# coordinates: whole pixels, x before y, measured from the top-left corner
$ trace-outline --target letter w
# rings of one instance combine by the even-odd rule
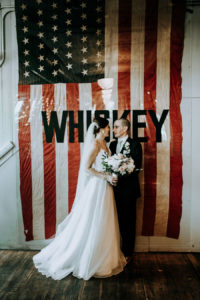
[[[54,135],[54,128],[55,130],[57,143],[63,143],[66,125],[67,111],[63,111],[61,123],[61,127],[59,127],[57,113],[56,111],[51,111],[50,120],[49,124],[48,125],[46,111],[42,111],[42,118],[45,132],[46,138],[46,142],[48,143],[52,143],[53,133]]]

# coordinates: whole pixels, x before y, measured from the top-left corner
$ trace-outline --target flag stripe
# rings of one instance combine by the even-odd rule
[[[42,85],[37,85],[35,86],[31,86],[30,94],[31,102],[30,122],[31,132],[31,156],[32,178],[32,200],[33,218],[32,223],[33,221],[33,231],[34,239],[44,239],[45,237],[44,210],[45,212],[44,203],[44,171],[43,164],[44,166],[43,159],[43,132],[41,110],[42,112]]]
[[[101,110],[105,109],[105,106],[103,102],[102,94],[102,90],[98,84],[99,83],[95,82],[91,84],[92,90],[92,107],[95,107],[95,110]]]
[[[169,109],[169,96],[170,74],[170,43],[171,21],[171,8],[169,0],[164,0],[161,2],[159,2],[158,13],[158,32],[157,55],[157,76],[156,99],[156,104],[157,116],[159,120],[164,109]],[[162,143],[157,143],[157,183],[156,206],[156,213],[154,230],[154,234],[164,236],[166,235],[168,218],[169,202],[169,185],[170,163],[170,146],[169,123],[169,116],[165,121],[163,125]]]
[[[68,141],[67,128],[65,127],[64,141],[61,143],[56,142],[56,225],[58,225],[64,218],[68,212]],[[65,84],[55,84],[54,92],[55,94],[55,110],[57,113],[59,124],[60,127],[61,123],[63,112],[66,108],[66,88]]]
[[[44,195],[45,217],[45,238],[47,239],[53,237],[55,233],[56,227],[56,173],[55,150],[55,133],[51,143],[47,143],[45,134],[43,131],[43,144],[44,160],[43,158],[44,164]],[[50,119],[50,114],[54,109],[54,85],[48,84],[43,85],[42,91],[43,101],[43,105],[42,110],[47,112],[47,120]]]
[[[106,16],[105,21],[105,78],[113,78],[112,100],[113,104],[113,109],[118,109],[118,87],[117,89],[118,83],[118,20],[118,16],[119,4],[118,0],[110,0],[105,2],[105,12]]]
[[[172,20],[170,59],[170,66],[171,70],[170,75],[170,142],[170,199],[169,214],[167,232],[168,237],[178,238],[180,229],[180,222],[182,211],[182,186],[183,182],[182,175],[182,121],[180,108],[180,104],[182,95],[181,90],[181,64],[183,52],[184,32],[184,5],[178,5],[174,6],[173,5]]]
[[[19,99],[23,101],[24,103],[19,114],[19,146],[20,152],[19,150],[20,164],[20,190],[21,196],[22,208],[24,227],[24,231],[27,241],[34,239],[33,235],[32,216],[33,218],[32,205],[32,180],[31,157],[31,144],[30,129],[30,125],[28,122],[30,110],[30,86],[26,85],[19,85],[18,87]]]
[[[72,143],[68,142],[68,188],[69,186],[68,193],[68,199],[69,211],[70,213],[72,207],[75,196],[79,168],[80,160],[80,145],[78,141],[78,131],[76,128],[74,131],[74,143]],[[74,123],[78,123],[78,118],[77,113],[79,109],[79,88],[78,84],[66,84],[67,106],[67,110],[71,110],[74,111]],[[69,122],[68,124],[68,137],[69,135]]]
[[[84,112],[84,137],[87,131],[87,111],[91,111],[93,106],[92,105],[92,91],[91,84],[89,83],[87,84],[79,84],[79,104],[80,110],[83,110]],[[91,114],[92,116],[92,111]],[[81,146],[82,148],[82,145]]]
[[[119,10],[118,45],[118,111],[119,117],[125,109],[130,109],[130,84],[131,50],[131,9],[132,5],[131,0],[123,1],[119,0]]]
[[[144,109],[144,47],[145,25],[145,0],[133,0],[132,5],[132,36],[131,38],[132,42],[131,47],[131,110],[140,109]],[[136,230],[138,235],[141,235],[142,227],[142,220],[144,200],[144,173],[142,170],[139,175],[140,181],[141,193],[141,197],[137,203],[137,226]],[[144,129],[139,127],[138,134],[139,138],[144,136]],[[139,117],[139,121],[141,122],[141,119],[145,119],[143,117]]]
[[[145,43],[144,66],[144,109],[148,110],[149,109],[156,111],[156,70],[157,40],[157,23],[158,1],[154,0],[152,1],[148,0],[146,3],[145,35]],[[145,129],[145,136],[149,137],[148,143],[144,143],[144,202],[143,223],[143,227],[142,231],[143,235],[153,235],[154,231],[154,227],[156,208],[156,150],[155,133],[155,129],[150,118],[149,114],[147,114],[147,124],[148,128]]]

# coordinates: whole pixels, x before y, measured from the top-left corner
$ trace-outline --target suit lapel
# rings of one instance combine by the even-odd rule
[[[126,142],[130,142],[130,137],[128,137],[124,143],[121,149],[120,153],[122,154],[124,146]]]
[[[113,151],[115,155],[116,153],[117,141],[117,139],[114,143]]]
[[[110,148],[112,155],[116,153],[117,141],[116,139],[115,141],[111,142],[110,147]]]

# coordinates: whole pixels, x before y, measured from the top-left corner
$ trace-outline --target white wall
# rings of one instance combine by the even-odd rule
[[[182,85],[183,96],[181,108],[183,123],[183,211],[181,223],[181,232],[178,240],[158,237],[137,237],[136,244],[136,251],[200,251],[200,236],[199,232],[200,224],[200,165],[200,144],[199,133],[200,123],[199,119],[200,101],[200,8],[194,8],[194,14],[186,14],[185,38],[182,71],[182,76],[183,80]],[[14,108],[17,100],[16,96],[17,92],[17,83],[18,79],[17,68],[18,63],[17,58],[17,49],[15,25],[15,17],[14,13],[10,13],[6,18],[6,60],[0,72],[0,147],[11,140],[17,145],[6,157],[0,160],[0,248],[21,248],[39,249],[50,241],[35,241],[25,242],[25,238],[23,232],[23,225],[19,185],[19,157],[16,132],[16,125],[13,121]],[[1,3],[7,6],[15,2],[11,0],[0,0]]]

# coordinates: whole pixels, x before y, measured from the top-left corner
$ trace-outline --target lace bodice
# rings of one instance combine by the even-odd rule
[[[100,172],[104,172],[102,164],[102,160],[103,156],[107,154],[107,152],[103,149],[101,149],[97,155],[95,161],[92,166],[92,169],[93,167],[96,171]]]

